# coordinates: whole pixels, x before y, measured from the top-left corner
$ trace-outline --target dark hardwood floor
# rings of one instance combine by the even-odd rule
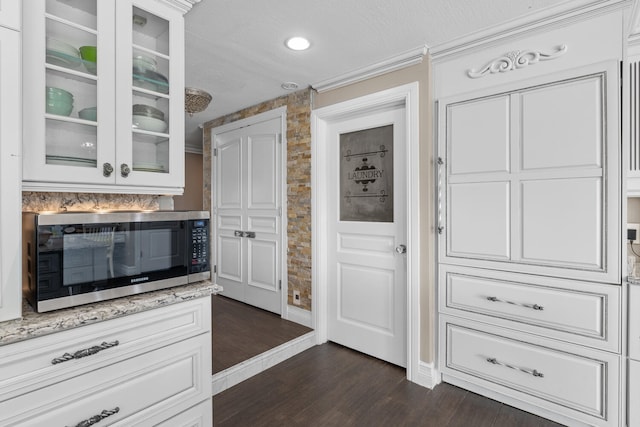
[[[214,425],[218,427],[245,426],[257,427],[290,426],[364,426],[503,427],[546,427],[560,425],[448,384],[441,384],[430,390],[409,382],[405,378],[405,370],[398,367],[332,343],[328,343],[307,350],[213,397],[214,413]]]
[[[215,294],[212,298],[212,344],[213,352],[212,373],[217,373],[305,334],[311,331],[311,329],[293,322],[283,320],[279,315]]]

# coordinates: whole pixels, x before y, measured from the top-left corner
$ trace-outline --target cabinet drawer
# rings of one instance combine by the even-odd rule
[[[132,357],[33,391],[0,403],[1,425],[8,426],[76,425],[106,411],[109,416],[104,419],[106,426],[111,424],[131,426],[153,417],[159,412],[170,406],[178,413],[211,396],[210,381],[204,381],[210,368],[210,360],[207,356],[210,343],[210,334],[203,334],[196,337]]]
[[[629,339],[629,357],[638,361],[640,361],[640,285],[629,285],[629,312],[628,319],[629,323],[628,327]]]
[[[445,265],[441,265],[439,278],[440,282],[440,312],[474,318],[503,326],[615,352],[620,352],[620,326],[621,286],[606,285],[528,275],[501,272]]]
[[[159,424],[155,425],[157,427],[209,427],[213,426],[213,419],[212,398],[209,398],[199,404]]]
[[[602,426],[616,425],[618,417],[617,380],[620,370],[619,356],[595,350],[584,349],[567,344],[556,343],[552,341],[460,319],[444,317],[441,333],[445,350],[443,372],[461,378],[505,395],[590,424]]]
[[[210,298],[201,298],[195,300],[147,311],[24,341],[0,347],[0,402],[18,393],[25,393],[58,381],[87,372],[104,363],[110,363],[166,345],[178,339],[183,339],[210,331]],[[101,345],[106,342],[105,348],[92,355],[75,359],[64,355],[72,355],[78,351]]]
[[[627,405],[629,414],[628,425],[630,427],[640,427],[640,405],[637,404],[640,402],[640,361],[629,361],[628,384],[628,396]]]

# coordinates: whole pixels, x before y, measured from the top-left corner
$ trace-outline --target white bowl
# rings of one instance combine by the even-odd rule
[[[146,116],[132,115],[132,127],[135,129],[145,130],[154,132],[163,133],[167,128],[167,123],[161,120],[151,117]]]

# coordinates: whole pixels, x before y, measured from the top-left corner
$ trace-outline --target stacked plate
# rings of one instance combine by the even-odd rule
[[[134,86],[141,88],[146,89],[165,94],[169,94],[169,87],[168,80],[166,77],[159,73],[148,69],[144,70],[134,67],[133,70],[133,80]]]
[[[162,164],[152,163],[138,162],[134,162],[133,165],[133,170],[135,171],[150,172],[165,172],[165,168]]]
[[[160,110],[151,106],[143,104],[133,104],[132,128],[162,133],[167,130],[167,124],[164,120],[164,113]]]
[[[51,37],[47,37],[46,42],[46,59],[47,63],[68,68],[78,68],[82,62],[80,55],[79,50],[72,46],[64,42],[58,40]]]
[[[94,159],[81,158],[77,157],[64,156],[50,155],[46,155],[46,163],[54,165],[76,166],[89,167],[96,167],[98,162]]]

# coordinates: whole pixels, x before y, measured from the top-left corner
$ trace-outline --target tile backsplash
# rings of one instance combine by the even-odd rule
[[[33,211],[37,212],[48,211],[83,211],[106,210],[157,210],[161,208],[161,200],[163,196],[153,195],[123,194],[68,193],[47,192],[22,192],[22,211]]]

